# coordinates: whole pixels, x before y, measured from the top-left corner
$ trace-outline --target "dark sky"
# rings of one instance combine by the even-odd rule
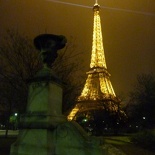
[[[131,89],[134,81],[138,73],[148,73],[153,72],[155,75],[155,0],[98,0],[98,1],[102,8],[100,14],[102,23],[103,41],[105,51],[105,55],[108,69],[111,75],[111,82],[117,95],[123,93],[126,95]],[[90,59],[92,38],[93,22],[93,12],[91,8],[80,7],[52,2],[44,0],[0,0],[0,37],[2,38],[6,29],[11,28],[17,29],[21,32],[24,33],[32,38],[41,33],[51,33],[64,35],[69,39],[71,35],[76,39],[77,48],[83,52],[83,58],[79,58],[85,61],[86,71],[88,71]],[[62,0],[60,1],[89,6],[93,6],[95,2],[94,0]]]

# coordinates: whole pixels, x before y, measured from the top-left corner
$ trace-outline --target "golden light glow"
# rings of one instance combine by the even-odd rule
[[[101,22],[99,12],[99,10],[95,10],[94,8],[94,18],[93,33],[92,51],[91,59],[90,68],[98,67],[102,67],[107,68],[106,65],[104,54],[103,44],[102,35]]]
[[[77,100],[78,102],[68,116],[68,120],[72,120],[75,116],[78,111],[82,111],[80,110],[85,107],[86,109],[93,108],[93,106],[99,107],[100,106],[98,101],[102,102],[100,101],[108,100],[108,103],[110,110],[114,110],[115,112],[118,108],[110,101],[112,100],[116,100],[116,96],[110,80],[110,74],[108,73],[105,58],[103,44],[102,35],[101,22],[99,12],[99,10],[100,8],[96,0],[96,2],[93,9],[94,11],[94,16],[93,33],[92,50],[90,66],[90,70],[91,71],[87,72],[88,76],[86,80],[86,82],[80,96],[79,96]],[[89,103],[86,101],[91,101],[91,103],[89,104],[84,103],[85,102]],[[82,107],[78,105],[82,103],[83,103]],[[103,105],[101,105],[103,109],[104,109]],[[95,105],[94,103],[95,101]]]
[[[79,107],[78,109],[77,104],[74,108],[73,110],[72,108],[72,110],[68,116],[67,118],[70,122],[71,121],[79,110]]]

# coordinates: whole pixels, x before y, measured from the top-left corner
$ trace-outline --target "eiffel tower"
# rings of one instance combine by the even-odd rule
[[[103,109],[103,110],[115,112],[118,113],[119,109],[120,100],[117,98],[111,83],[110,79],[110,75],[107,69],[107,67],[104,52],[102,36],[101,22],[100,15],[100,7],[97,1],[94,5],[93,9],[94,15],[93,32],[92,51],[90,65],[90,69],[87,73],[87,78],[83,89],[81,94],[77,99],[75,107],[72,109],[68,116],[68,120],[76,120],[79,113],[86,112],[93,110]]]

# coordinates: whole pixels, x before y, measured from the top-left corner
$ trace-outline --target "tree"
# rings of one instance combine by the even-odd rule
[[[130,98],[126,108],[127,112],[128,115],[132,123],[141,128],[153,128],[155,123],[155,79],[153,75],[154,74],[141,74],[137,76],[137,81],[136,81],[133,89],[130,93]]]
[[[68,114],[68,110],[75,104],[75,101],[81,91],[84,81],[83,75],[80,74],[83,73],[83,65],[79,59],[79,56],[83,53],[76,52],[76,45],[73,43],[77,41],[75,41],[71,36],[70,41],[67,45],[63,50],[59,52],[59,56],[54,63],[52,67],[53,69],[60,78],[64,83],[63,101],[62,108],[64,114]]]
[[[43,65],[39,59],[38,52],[35,48],[32,40],[27,37],[23,34],[21,34],[17,31],[12,30],[8,30],[7,35],[3,42],[0,46],[0,57],[1,61],[0,72],[0,94],[1,100],[0,104],[4,106],[6,110],[7,123],[9,120],[9,118],[12,112],[17,112],[21,113],[25,112],[27,103],[27,99],[28,87],[27,79],[32,78],[41,67]],[[64,50],[59,51],[59,56],[55,62],[52,67],[65,84],[63,104],[63,111],[66,111],[72,105],[80,87],[80,82],[75,81],[75,77],[82,67],[79,61],[75,61],[80,53],[76,54],[75,55],[76,51],[74,43],[68,43]],[[72,91],[72,95],[70,95],[71,93]]]

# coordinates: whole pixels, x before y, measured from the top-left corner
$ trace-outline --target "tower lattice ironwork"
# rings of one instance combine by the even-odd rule
[[[94,15],[93,32],[92,51],[90,65],[90,69],[87,73],[87,78],[83,89],[80,96],[77,99],[76,105],[75,106],[71,111],[68,116],[68,120],[72,120],[75,119],[77,114],[82,112],[87,111],[98,109],[107,109],[105,110],[117,112],[119,109],[119,100],[116,96],[110,80],[110,75],[107,69],[104,52],[102,36],[102,32],[100,14],[100,7],[96,0],[96,2],[93,8]]]

